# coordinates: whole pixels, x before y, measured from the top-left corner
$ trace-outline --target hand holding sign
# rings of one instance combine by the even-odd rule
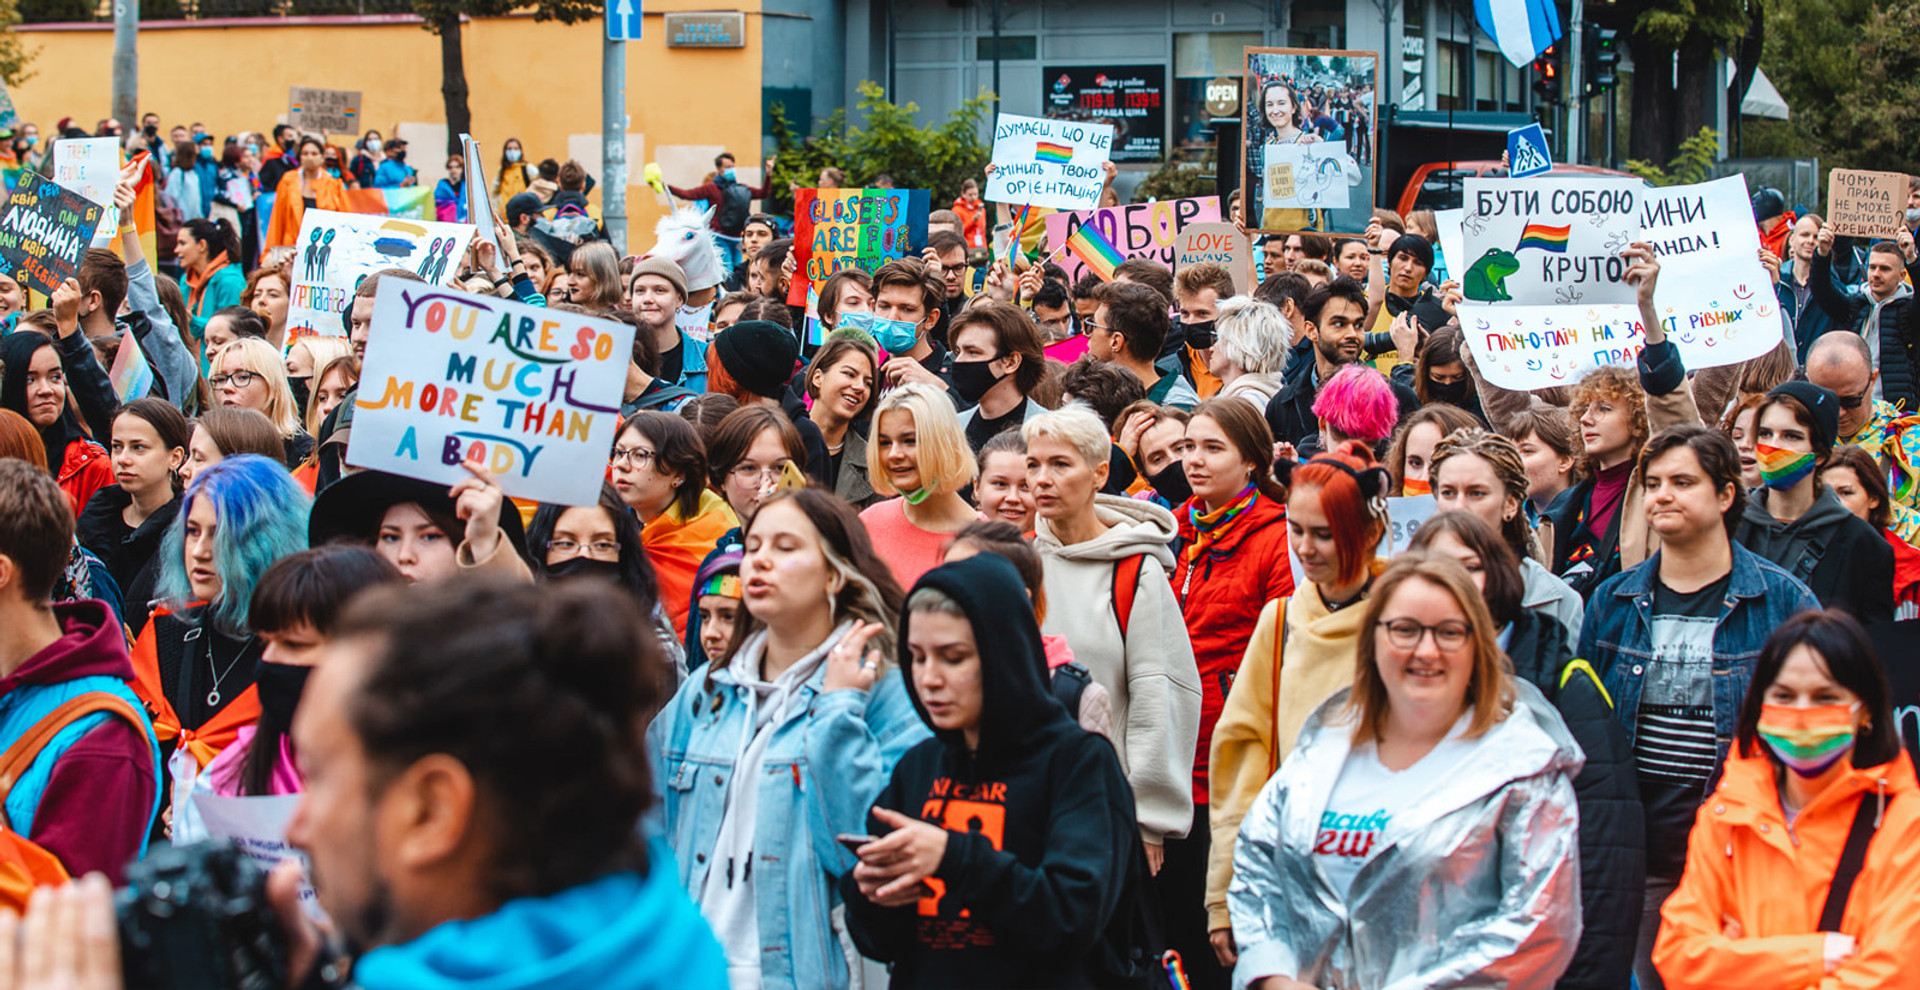
[[[990,201],[1070,210],[1097,208],[1104,183],[1113,140],[1113,126],[1001,114],[996,117],[992,164],[985,198]]]
[[[498,519],[504,493],[485,466],[473,460],[467,460],[460,464],[471,476],[456,483],[449,491],[449,496],[455,500],[456,517],[465,523],[465,542],[474,561],[486,560],[496,551],[501,534]]]

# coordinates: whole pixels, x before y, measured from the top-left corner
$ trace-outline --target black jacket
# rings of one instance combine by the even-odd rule
[[[1551,616],[1524,608],[1511,627],[1507,649],[1515,674],[1536,686],[1555,706],[1587,759],[1574,783],[1580,818],[1582,936],[1571,964],[1556,985],[1559,990],[1618,990],[1628,985],[1645,894],[1645,832],[1642,807],[1631,747],[1595,672],[1584,664],[1568,669],[1572,659],[1563,625]]]
[[[945,856],[928,884],[936,893],[914,906],[881,909],[860,893],[851,870],[842,881],[850,934],[863,955],[892,964],[892,988],[1035,988],[1108,986],[1099,959],[1111,925],[1123,921],[1144,895],[1135,866],[1144,862],[1131,792],[1110,743],[1079,728],[1051,694],[1037,625],[1015,570],[1001,557],[985,554],[935,569],[922,577],[915,589],[936,588],[962,606],[976,635],[983,692],[978,751],[969,751],[959,730],[942,730],[904,754],[875,804],[947,827]],[[923,719],[933,725],[911,678],[910,614],[902,619],[900,673]],[[877,819],[869,819],[874,835],[889,830]]]
[[[1920,347],[1916,347],[1916,339],[1920,337],[1920,310],[1914,309],[1910,295],[1888,301],[1880,309],[1878,327],[1868,328],[1863,325],[1873,312],[1873,299],[1863,290],[1857,296],[1841,291],[1836,285],[1833,270],[1833,256],[1816,256],[1812,262],[1809,286],[1813,302],[1835,321],[1837,328],[1859,333],[1877,332],[1881,387],[1886,400],[1909,410],[1920,408]],[[1852,237],[1837,237],[1833,253],[1851,252]],[[1914,285],[1920,286],[1920,261],[1906,267]]]
[[[1266,406],[1265,416],[1276,441],[1293,443],[1302,460],[1320,452],[1319,421],[1312,409],[1319,385],[1314,381],[1317,365],[1311,341],[1302,341],[1303,346],[1296,346],[1283,373],[1283,385]],[[1400,415],[1403,419],[1420,408],[1419,399],[1409,387],[1388,379],[1399,404]]]
[[[1791,524],[1776,521],[1766,506],[1767,488],[1756,489],[1749,496],[1734,539],[1753,553],[1776,564],[1806,584],[1822,607],[1844,609],[1863,623],[1893,621],[1893,551],[1882,534],[1847,510],[1830,488],[1822,484],[1813,505]]]
[[[98,490],[89,501],[77,521],[76,534],[81,546],[90,551],[104,563],[116,582],[123,590],[131,588],[135,576],[157,552],[166,530],[173,523],[182,503],[178,496],[158,509],[137,527],[128,527],[121,513],[131,502],[131,498],[117,483]]]

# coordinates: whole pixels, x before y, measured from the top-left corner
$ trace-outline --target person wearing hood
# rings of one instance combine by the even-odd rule
[[[170,402],[150,397],[127,403],[115,418],[112,452],[116,484],[98,490],[78,519],[77,532],[81,545],[102,561],[118,586],[130,592],[140,585],[151,586],[151,564],[167,531],[179,511],[183,481],[179,472],[187,460],[192,429],[185,418]],[[128,602],[129,627],[143,629],[147,615],[146,600]],[[142,571],[148,572],[146,580],[135,584]]]
[[[1777,986],[1878,987],[1905,985],[1920,963],[1920,830],[1920,794],[1882,666],[1864,629],[1844,613],[1833,610],[1798,614],[1771,635],[1760,654],[1724,776],[1693,827],[1685,875],[1665,907],[1654,959],[1668,988],[1695,990],[1739,985],[1764,972]]]
[[[1573,780],[1579,808],[1582,930],[1579,946],[1557,990],[1616,990],[1628,986],[1645,891],[1644,814],[1625,730],[1614,717],[1611,703],[1592,665],[1574,659],[1564,626],[1550,614],[1524,607],[1522,572],[1508,543],[1476,514],[1457,510],[1435,514],[1417,531],[1407,549],[1450,557],[1461,563],[1480,590],[1498,630],[1496,640],[1509,659],[1515,677],[1531,683],[1555,707],[1587,760]]]
[[[50,595],[68,562],[75,521],[61,489],[38,465],[0,458],[0,730],[0,750],[6,750],[72,698],[103,695],[114,706],[79,715],[52,738],[12,780],[3,802],[8,828],[52,853],[71,875],[103,871],[113,883],[121,882],[125,864],[145,854],[148,835],[158,810],[160,758],[151,725],[132,686],[134,671],[127,654],[124,630],[101,601],[51,602]]]
[[[1783,383],[1770,392],[1755,414],[1756,453],[1765,486],[1748,494],[1735,539],[1757,555],[1775,563],[1805,583],[1823,607],[1844,609],[1864,623],[1893,620],[1892,582],[1893,550],[1871,525],[1856,517],[1819,477],[1833,451],[1838,423],[1838,401],[1833,392],[1809,382]]]
[[[959,416],[969,447],[976,456],[989,439],[1005,430],[1016,429],[1047,410],[1031,396],[1046,377],[1046,363],[1037,326],[1027,313],[1008,303],[982,300],[955,316],[947,334],[953,350],[950,374],[954,394],[968,407]]]
[[[878,839],[858,845],[859,864],[841,880],[853,941],[865,956],[892,963],[892,988],[1027,987],[1070,988],[1114,985],[1131,974],[1114,962],[1159,965],[1124,950],[1149,947],[1115,945],[1114,928],[1129,918],[1147,880],[1131,794],[1112,745],[1077,726],[1050,693],[1039,629],[1013,564],[993,554],[982,554],[928,571],[916,585],[901,619],[899,682],[934,735],[905,754],[872,805],[866,825]]]
[[[68,279],[55,291],[52,302],[59,332],[56,338],[25,326],[0,337],[0,406],[24,416],[39,433],[47,455],[46,467],[67,494],[73,513],[78,517],[95,491],[113,482],[113,472],[107,452],[88,436],[110,437],[118,402],[110,382],[79,325],[79,309],[84,300],[77,280]]]
[[[805,488],[775,493],[763,501],[744,529],[741,575],[746,615],[737,623],[725,655],[693,671],[649,727],[649,748],[664,799],[659,826],[675,852],[680,880],[722,940],[731,987],[788,990],[848,987],[860,962],[846,951],[834,910],[840,906],[839,878],[853,867],[853,857],[834,837],[863,830],[867,809],[900,756],[927,736],[901,681],[882,672],[902,594],[849,507],[821,489]]]
[[[1066,637],[1075,657],[1112,698],[1111,738],[1133,794],[1149,865],[1156,874],[1162,865],[1165,839],[1187,836],[1193,818],[1192,771],[1201,710],[1201,685],[1183,615],[1169,583],[1177,528],[1171,512],[1144,500],[1099,494],[1106,482],[1110,441],[1100,418],[1087,406],[1076,404],[1029,419],[1021,430],[1027,445],[1027,477],[1036,506],[1035,546],[1042,556],[1047,599],[1074,607],[1050,609],[1044,631]]]
[[[1363,609],[1353,684],[1315,707],[1292,754],[1262,789],[1241,825],[1229,902],[1238,957],[1234,988],[1500,986],[1520,990],[1550,990],[1566,969],[1581,935],[1578,815],[1573,779],[1583,765],[1581,749],[1540,691],[1507,671],[1485,603],[1463,567],[1449,557],[1408,553],[1384,571]]]
[[[1201,324],[1187,324],[1188,346],[1193,348],[1208,330],[1212,330],[1212,346],[1208,349],[1208,369],[1222,384],[1217,395],[1242,397],[1262,413],[1284,384],[1281,376],[1292,344],[1292,329],[1278,309],[1270,304],[1239,295],[1222,303],[1212,327],[1203,328]]]
[[[357,472],[322,490],[313,502],[308,528],[311,547],[341,541],[370,546],[402,572],[410,583],[439,581],[469,570],[489,570],[514,579],[531,582],[522,517],[486,469],[471,461],[464,464],[470,476],[449,488],[437,483],[370,470]]]

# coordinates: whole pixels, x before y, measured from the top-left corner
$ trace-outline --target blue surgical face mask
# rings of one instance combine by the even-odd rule
[[[867,312],[849,312],[840,315],[835,325],[836,329],[849,328],[864,331],[874,337],[879,347],[891,354],[903,354],[912,350],[919,340],[918,327],[912,323],[881,318]]]
[[[731,168],[725,170],[721,173],[722,177],[728,182],[732,182],[736,181],[735,170]]]
[[[213,150],[210,146],[202,145],[198,151],[198,157],[203,160],[212,160],[214,157]]]
[[[509,162],[517,162],[521,160],[521,150],[516,148],[506,149],[505,155]]]
[[[30,135],[25,137],[24,141],[26,146],[30,148],[37,145],[38,137],[37,135]]]
[[[249,143],[246,147],[247,153],[257,157],[260,150],[258,144]]]
[[[370,138],[365,141],[365,147],[370,154],[378,154],[382,151],[383,144],[382,140],[378,138]]]

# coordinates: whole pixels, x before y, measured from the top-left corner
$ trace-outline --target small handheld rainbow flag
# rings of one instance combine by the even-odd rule
[[[1036,143],[1035,160],[1039,162],[1054,164],[1069,164],[1073,157],[1073,148],[1070,146],[1041,141]]]
[[[1536,248],[1560,253],[1564,253],[1567,249],[1571,227],[1529,223],[1525,228],[1515,250],[1530,248]]]
[[[122,337],[118,351],[108,376],[122,404],[146,396],[151,392],[155,374],[132,333],[128,333]]]
[[[1112,281],[1115,269],[1126,260],[1092,223],[1084,223],[1067,239],[1065,247],[1080,259],[1095,274],[1103,281]]]
[[[819,316],[819,297],[817,287],[810,283],[807,290],[805,329],[805,343],[809,346],[818,347],[824,344],[826,328]]]

